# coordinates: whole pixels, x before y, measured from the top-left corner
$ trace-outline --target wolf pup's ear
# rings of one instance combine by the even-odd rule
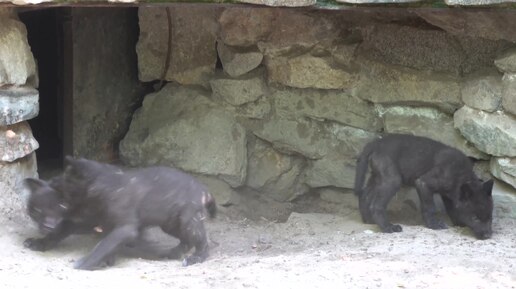
[[[39,188],[43,187],[47,185],[45,181],[39,179],[33,178],[25,178],[23,182],[26,187],[32,192],[36,192],[38,188]]]
[[[493,195],[492,194],[492,190],[494,185],[494,181],[495,180],[491,179],[482,184],[483,190],[489,196]]]

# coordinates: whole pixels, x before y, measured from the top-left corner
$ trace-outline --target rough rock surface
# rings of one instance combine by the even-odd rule
[[[247,176],[246,185],[256,190],[259,190],[269,183],[276,181],[280,176],[288,171],[292,167],[293,157],[278,152],[265,142],[257,138],[248,145],[248,152],[249,156],[248,161]]]
[[[516,24],[516,20],[513,15],[512,11],[506,9],[480,10],[473,10],[467,11],[460,9],[435,10],[429,9],[420,9],[414,12],[423,18],[429,23],[455,35],[464,35],[472,37],[482,38],[492,40],[505,40],[513,42],[516,41],[516,36],[512,28]]]
[[[169,7],[172,21],[171,25],[172,33],[169,67],[165,75],[165,81],[176,81],[182,84],[196,84],[207,85],[208,78],[214,73],[217,58],[216,43],[217,18],[220,13],[218,9],[208,5],[195,5],[183,10],[179,7]],[[141,81],[147,81],[160,80],[166,67],[168,40],[168,33],[167,10],[162,7],[140,7],[139,12],[140,38],[136,47],[138,58],[139,77]]]
[[[218,176],[233,186],[239,186],[244,182],[246,175],[246,132],[236,121],[234,116],[212,102],[205,91],[198,89],[177,86],[170,84],[163,88],[160,92],[148,95],[144,99],[143,105],[135,114],[128,133],[119,146],[122,159],[132,165],[168,164],[190,172]]]
[[[366,30],[365,37],[361,47],[361,53],[366,55],[377,61],[383,61],[387,63],[422,70],[438,71],[457,74],[465,57],[461,48],[454,37],[444,31],[436,29],[421,29],[414,27],[390,24],[392,25],[378,25],[370,27]]]
[[[269,77],[269,81],[292,87],[303,88],[338,89],[348,89],[352,88],[358,79],[356,74],[337,68],[332,64],[331,59],[327,59],[306,54],[295,57],[267,57],[265,63]]]
[[[39,111],[39,94],[37,90],[29,87],[11,87],[7,88],[0,88],[0,126],[4,126],[14,124],[22,121],[31,119],[38,115]]]
[[[322,158],[328,151],[327,138],[327,132],[322,125],[315,121],[307,120],[293,120],[273,118],[259,126],[251,129],[256,136],[273,144],[273,147],[282,152],[291,153],[297,153],[312,159]]]
[[[266,39],[268,35],[272,30],[274,26],[274,21],[277,16],[278,10],[267,8],[256,9],[247,7],[236,7],[226,9],[222,12],[219,19],[220,27],[219,35],[223,43],[227,45],[244,47],[255,46],[257,42]]]
[[[267,93],[267,86],[261,74],[255,74],[248,77],[239,79],[225,78],[217,78],[210,81],[210,85],[213,93],[213,98],[219,98],[234,106],[240,106],[250,102],[254,102]]]
[[[496,158],[491,158],[490,166],[491,172],[496,178],[500,179],[510,185],[516,189],[516,158]]]
[[[24,121],[13,125],[7,126],[0,126],[0,161],[5,162],[12,162],[16,160],[24,157],[32,153],[39,147],[39,143],[35,140],[32,134],[32,131],[28,123]]]
[[[388,104],[402,104],[438,107],[446,111],[453,111],[460,106],[460,84],[456,77],[442,73],[434,73],[406,68],[396,67],[373,61],[369,61],[365,59],[361,59],[361,79],[358,87],[354,90],[353,95],[358,97],[375,103]]]
[[[280,7],[302,7],[314,5],[316,2],[316,0],[238,0],[238,2],[269,6]]]
[[[461,92],[462,101],[467,105],[473,108],[483,110],[489,112],[493,112],[499,109],[501,105],[502,95],[502,88],[505,84],[502,87],[502,78],[499,74],[487,74],[477,75],[469,77],[462,83]]]
[[[230,47],[226,45],[222,42],[217,42],[217,47],[218,55],[221,61],[224,70],[229,76],[233,77],[237,77],[249,72],[254,69],[260,65],[263,59],[263,54],[260,53],[257,48],[253,49],[246,49],[240,50]]]
[[[276,89],[271,92],[271,98],[274,104],[276,114],[282,117],[293,119],[306,117],[318,120],[327,120],[371,131],[376,131],[380,129],[381,124],[371,104],[351,96],[348,92],[336,90],[294,89]]]
[[[495,156],[516,156],[516,118],[510,115],[501,112],[493,113],[487,113],[464,106],[454,114],[454,124],[460,131],[464,137],[476,146],[479,150]]]
[[[11,14],[12,17],[2,17],[0,14],[0,86],[7,85],[15,85],[19,86],[27,84],[34,87],[38,85],[37,81],[36,64],[29,46],[27,38],[27,32],[23,23],[19,21]]]
[[[333,151],[321,159],[313,161],[306,171],[306,184],[313,188],[333,186],[343,188],[353,188],[356,168],[355,160],[351,159],[345,159],[339,154]]]
[[[30,221],[26,213],[26,203],[29,192],[24,188],[23,181],[27,177],[38,178],[36,156],[34,152],[24,157],[11,162],[0,161],[0,214],[2,218],[6,215],[9,219],[21,224],[25,225]]]
[[[505,111],[510,113],[516,116],[516,74],[512,74],[506,73],[503,78],[503,88],[502,95],[503,93],[502,100],[502,106]]]
[[[477,149],[463,137],[460,133],[454,126],[453,117],[446,114],[436,109],[430,108],[422,108],[400,107],[395,106],[387,108],[383,111],[384,122],[385,126],[385,131],[391,133],[402,133],[428,137],[463,151],[466,155],[481,159],[488,159],[489,157]]]
[[[516,48],[512,48],[505,51],[500,56],[495,59],[494,63],[499,70],[503,72],[516,73]]]

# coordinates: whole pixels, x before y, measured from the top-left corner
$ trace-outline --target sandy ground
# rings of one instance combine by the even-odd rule
[[[23,247],[22,243],[25,238],[37,235],[36,230],[28,224],[22,224],[0,219],[0,288],[224,288],[338,288],[428,288],[516,288],[516,194],[515,198],[496,196],[496,201],[493,238],[485,241],[476,240],[467,229],[459,228],[437,231],[423,228],[415,214],[407,219],[407,214],[393,217],[393,221],[399,221],[405,230],[401,233],[389,234],[377,233],[377,227],[361,223],[355,204],[327,204],[326,210],[319,208],[323,213],[293,213],[287,223],[253,222],[226,212],[206,224],[211,240],[211,255],[205,263],[182,268],[180,260],[153,260],[137,258],[129,251],[118,258],[114,267],[96,271],[79,271],[72,268],[73,262],[82,256],[95,245],[95,236],[75,236],[66,240],[57,248],[49,252],[33,252]],[[148,237],[162,246],[171,246],[170,240],[152,231]]]

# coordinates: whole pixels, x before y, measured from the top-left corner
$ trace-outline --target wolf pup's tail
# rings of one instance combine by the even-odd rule
[[[375,145],[375,141],[367,144],[359,156],[357,160],[355,179],[354,188],[355,195],[360,196],[362,193],[365,180],[369,163],[369,158],[374,149]]]
[[[208,213],[209,219],[210,217],[212,219],[216,217],[217,211],[217,206],[214,197],[208,192],[204,192],[202,199],[202,202],[204,206]]]

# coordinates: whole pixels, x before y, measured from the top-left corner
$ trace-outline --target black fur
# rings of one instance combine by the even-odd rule
[[[436,217],[436,209],[433,198],[433,194],[437,193],[441,195],[446,210],[450,218],[455,225],[468,226],[478,239],[487,239],[493,234],[491,229],[493,204],[491,193],[493,185],[493,180],[483,182],[474,174],[472,161],[460,151],[436,141],[427,138],[408,135],[391,134],[371,142],[365,146],[357,161],[357,165],[354,190],[359,198],[359,209],[364,222],[378,224],[383,232],[399,232],[403,230],[400,225],[391,224],[387,219],[386,210],[388,203],[402,185],[414,186],[417,190],[421,203],[422,214],[426,226],[432,229],[447,229],[446,223]],[[365,187],[366,174],[370,166],[371,175]]]
[[[62,191],[63,179],[62,175],[46,181],[30,178],[25,179],[25,185],[31,192],[28,202],[28,213],[32,220],[37,223],[40,230],[45,236],[42,238],[28,238],[24,243],[25,247],[29,248],[36,251],[45,251],[53,248],[62,240],[72,234],[78,234],[93,233],[96,226],[94,218],[92,218],[96,213],[87,208],[83,208],[79,206],[72,208],[70,206],[64,198]]]
[[[92,252],[75,264],[76,268],[89,270],[94,269],[106,263],[113,263],[113,258],[120,246],[136,241],[140,237],[143,230],[149,227],[158,226],[165,232],[179,239],[181,243],[161,257],[180,258],[194,246],[196,251],[182,262],[187,265],[203,262],[208,255],[208,245],[203,220],[207,213],[209,217],[214,217],[216,213],[215,200],[205,187],[191,176],[178,170],[165,167],[153,167],[130,170],[123,170],[115,166],[84,159],[66,158],[68,165],[63,176],[59,180],[58,185],[51,185],[39,180],[30,179],[26,181],[32,192],[29,204],[29,212],[39,206],[56,207],[54,203],[66,203],[66,211],[59,211],[62,221],[47,233],[43,239],[28,239],[24,244],[33,250],[47,250],[77,230],[92,232],[94,228],[102,228],[104,237]],[[36,194],[49,196],[58,195],[53,202],[36,202]],[[39,225],[45,217],[30,215]]]

